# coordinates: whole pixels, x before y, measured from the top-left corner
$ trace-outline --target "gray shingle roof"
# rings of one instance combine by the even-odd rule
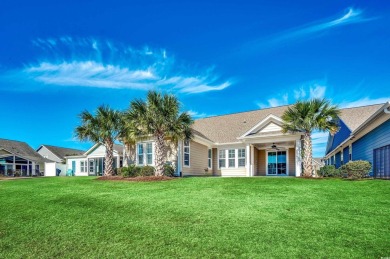
[[[364,123],[364,122],[384,105],[384,103],[380,104],[378,104],[366,106],[357,107],[341,109],[341,113],[340,118],[347,126],[351,131],[355,130]]]
[[[120,144],[114,144],[114,147],[113,147],[115,151],[117,151],[119,155],[123,155],[123,152],[124,146]]]
[[[194,122],[193,129],[195,130],[195,134],[199,133],[203,134],[200,136],[217,143],[221,143],[238,142],[237,138],[241,136],[252,128],[261,121],[271,114],[280,118],[289,105],[277,107],[264,109],[238,113],[199,119]]]
[[[39,162],[46,162],[51,161],[46,159],[45,159],[41,156],[32,148],[26,143],[24,142],[12,140],[2,139],[0,139],[0,148],[3,148],[8,151],[18,156],[18,155],[32,161]]]
[[[48,145],[41,145],[44,146],[48,149],[54,154],[61,159],[65,159],[65,156],[81,155],[85,153],[85,151],[76,149],[60,147],[56,146]]]

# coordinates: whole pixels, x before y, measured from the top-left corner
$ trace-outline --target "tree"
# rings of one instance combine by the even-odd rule
[[[125,116],[127,121],[129,139],[145,139],[151,137],[155,140],[155,175],[159,176],[163,175],[164,169],[164,165],[166,162],[165,153],[167,137],[173,141],[177,141],[181,139],[191,139],[193,135],[191,128],[193,120],[187,112],[180,113],[180,104],[176,96],[168,94],[164,94],[154,91],[149,91],[147,95],[146,101],[139,99],[134,100],[130,103],[130,107]]]
[[[92,114],[85,110],[79,116],[81,120],[81,125],[75,128],[75,133],[76,137],[82,141],[91,141],[95,143],[101,143],[105,146],[106,150],[105,155],[105,166],[104,175],[110,176],[114,174],[113,165],[113,148],[114,142],[118,135],[119,134],[121,118],[121,113],[106,106],[102,105],[97,108],[95,116]]]
[[[325,132],[328,132],[333,135],[339,130],[338,121],[338,116],[340,112],[337,106],[333,105],[327,99],[313,99],[308,101],[299,101],[295,104],[289,107],[282,116],[283,121],[282,129],[284,133],[290,132],[291,133],[303,133],[303,176],[308,177],[312,177],[312,142],[311,135],[314,130]]]

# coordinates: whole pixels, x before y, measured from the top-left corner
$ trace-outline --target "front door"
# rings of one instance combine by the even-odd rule
[[[93,159],[89,159],[88,162],[88,167],[89,167],[88,171],[88,175],[95,175],[95,160]]]
[[[271,151],[267,152],[267,175],[287,175],[287,155],[286,151]]]

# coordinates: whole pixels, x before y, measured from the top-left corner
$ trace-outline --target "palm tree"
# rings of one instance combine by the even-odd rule
[[[75,128],[75,133],[76,137],[82,141],[91,141],[95,143],[101,143],[105,146],[106,150],[105,155],[105,166],[104,175],[110,176],[114,174],[113,165],[113,148],[114,142],[117,137],[119,133],[120,125],[120,120],[121,116],[119,111],[114,110],[107,106],[102,105],[97,108],[95,116],[92,114],[85,110],[79,116],[81,120],[81,125]]]
[[[151,137],[155,140],[155,175],[159,176],[163,175],[164,165],[166,162],[165,154],[166,144],[165,142],[168,137],[175,142],[181,139],[191,139],[193,135],[191,128],[193,121],[190,115],[186,112],[180,113],[180,104],[178,100],[174,95],[166,94],[162,94],[155,91],[148,91],[146,102],[138,98],[130,103],[130,107],[126,114],[127,125],[130,125],[128,132],[132,139],[143,139]]]
[[[135,156],[135,152],[136,136],[141,135],[136,133],[136,128],[132,120],[128,119],[127,114],[127,112],[123,112],[122,114],[121,112],[121,121],[120,132],[118,138],[124,145],[125,148],[123,166],[125,167],[129,165],[129,162],[135,162],[136,158]]]
[[[283,122],[282,128],[284,133],[290,132],[293,133],[303,133],[303,176],[308,177],[312,177],[312,142],[311,135],[314,130],[318,130],[324,132],[326,131],[333,135],[339,130],[338,121],[338,116],[340,112],[337,106],[333,105],[327,99],[313,99],[308,101],[299,101],[295,104],[289,107],[282,116]]]

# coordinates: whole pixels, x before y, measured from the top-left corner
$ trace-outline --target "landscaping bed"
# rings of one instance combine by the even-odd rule
[[[142,182],[161,181],[166,181],[176,179],[172,177],[162,176],[143,176],[131,177],[113,176],[102,176],[98,178],[97,179],[97,180],[114,181],[127,181]]]

